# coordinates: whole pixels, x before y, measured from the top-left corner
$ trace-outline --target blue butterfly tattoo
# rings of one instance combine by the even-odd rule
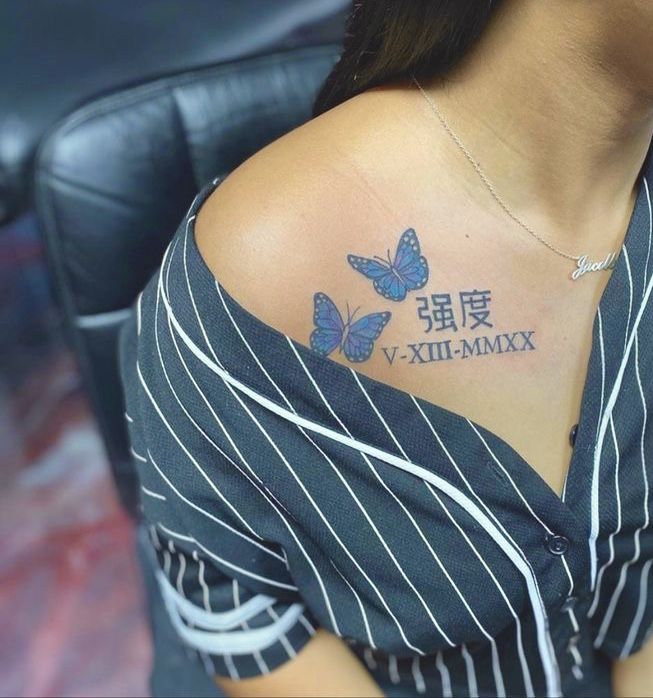
[[[367,360],[373,352],[374,342],[379,336],[391,317],[391,312],[379,312],[366,315],[353,322],[356,311],[350,313],[348,308],[348,317],[346,323],[332,300],[326,294],[319,292],[314,295],[314,320],[315,328],[311,334],[310,341],[311,348],[323,356],[327,356],[338,347],[345,355],[349,361],[358,363]]]
[[[426,258],[421,255],[419,242],[414,228],[409,228],[402,234],[398,244],[394,260],[390,259],[389,249],[387,261],[375,256],[371,259],[350,254],[347,258],[352,267],[373,281],[374,289],[385,298],[395,301],[404,300],[408,291],[420,289],[426,284],[429,276],[428,264]]]

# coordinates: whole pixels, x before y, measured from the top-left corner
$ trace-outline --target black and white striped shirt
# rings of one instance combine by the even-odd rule
[[[200,191],[168,247],[161,266],[137,299],[134,316],[120,334],[120,356],[130,437],[142,487],[143,508],[160,566],[158,577],[170,616],[182,640],[201,655],[209,671],[235,679],[264,674],[292,659],[320,626],[343,637],[389,695],[467,696],[610,696],[610,661],[638,651],[653,631],[653,531],[649,514],[653,476],[653,264],[649,168],[642,171],[637,200],[622,249],[594,317],[592,348],[571,464],[561,498],[506,441],[467,418],[318,355],[255,317],[228,295],[205,264],[194,242],[193,223],[199,207],[221,180],[210,182]]]

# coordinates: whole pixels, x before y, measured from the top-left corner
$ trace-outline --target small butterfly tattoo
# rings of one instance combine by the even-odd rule
[[[354,322],[354,317],[358,309],[351,313],[347,307],[347,320],[345,321],[334,303],[326,294],[319,292],[314,295],[314,321],[315,327],[310,337],[310,347],[323,356],[328,356],[337,348],[343,353],[349,361],[358,363],[366,360],[371,356],[375,341],[391,318],[391,312],[379,312],[366,315]]]
[[[395,301],[403,301],[409,291],[420,289],[426,284],[429,276],[428,264],[426,258],[421,255],[420,245],[414,228],[409,228],[402,234],[398,244],[394,259],[391,261],[389,249],[387,261],[377,256],[371,259],[349,254],[347,258],[349,263],[353,268],[372,280],[375,290],[385,298]]]

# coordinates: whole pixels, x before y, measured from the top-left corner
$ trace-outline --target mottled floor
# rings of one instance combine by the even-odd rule
[[[29,215],[0,230],[0,619],[0,696],[146,696],[151,653],[139,570],[134,553],[133,526],[118,506],[101,444],[82,392],[74,363],[62,340],[58,315],[50,299],[39,241]]]

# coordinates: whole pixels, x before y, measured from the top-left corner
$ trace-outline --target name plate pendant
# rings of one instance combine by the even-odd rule
[[[612,269],[616,264],[618,257],[618,253],[610,252],[603,261],[597,262],[592,262],[588,259],[588,255],[582,255],[577,258],[577,267],[571,275],[572,280],[576,280],[586,273],[591,272]]]

